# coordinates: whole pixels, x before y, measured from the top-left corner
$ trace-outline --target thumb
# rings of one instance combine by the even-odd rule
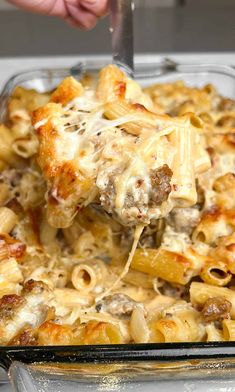
[[[99,17],[106,15],[108,11],[108,0],[80,0],[80,3],[83,8]]]

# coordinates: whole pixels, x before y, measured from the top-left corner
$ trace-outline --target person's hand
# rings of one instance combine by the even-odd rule
[[[64,19],[70,24],[85,29],[90,29],[94,27],[98,19],[99,18],[107,13],[108,4],[108,0],[9,0],[9,2],[19,7],[30,11],[52,16],[56,16],[60,17]]]

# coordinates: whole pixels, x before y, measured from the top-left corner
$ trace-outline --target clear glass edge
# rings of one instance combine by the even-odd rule
[[[0,122],[3,122],[6,117],[7,105],[9,97],[16,86],[36,78],[39,79],[50,81],[63,78],[69,75],[79,77],[85,72],[96,72],[101,68],[111,62],[110,61],[97,57],[96,59],[84,60],[80,61],[70,68],[43,68],[27,70],[16,74],[10,77],[3,86],[0,96]],[[176,62],[168,58],[165,58],[161,61],[157,62],[143,63],[143,61],[135,61],[135,69],[134,78],[140,81],[146,81],[152,78],[156,78],[176,73],[180,75],[194,73],[196,75],[205,73],[222,75],[233,78],[235,82],[235,67],[228,65],[209,63],[184,63]]]
[[[222,359],[212,360],[196,360],[192,361],[186,360],[182,362],[177,360],[173,363],[160,363],[156,361],[135,362],[131,363],[127,361],[120,363],[101,363],[66,364],[50,363],[24,364],[23,367],[28,368],[30,372],[34,372],[38,374],[45,374],[49,377],[54,376],[60,377],[64,379],[74,379],[72,380],[82,379],[91,382],[95,382],[105,376],[122,376],[124,381],[149,380],[162,379],[160,380],[168,379],[170,373],[176,379],[188,379],[197,378],[202,376],[207,377],[221,377],[224,375],[234,377],[235,375],[235,359],[230,360]],[[22,366],[20,361],[14,361],[9,370],[10,373],[19,366]]]
[[[146,79],[160,76],[174,72],[186,72],[184,73],[193,72],[197,73],[205,72],[222,74],[226,76],[229,76],[235,79],[235,67],[223,64],[207,63],[182,63],[176,62],[168,58],[166,58],[159,62],[144,63],[140,61],[135,63],[135,69],[134,78],[139,79]],[[71,75],[75,76],[83,73],[87,71],[97,71],[101,68],[110,63],[110,61],[98,58],[97,60],[84,60],[75,64],[73,67],[47,68],[37,68],[25,71],[12,75],[5,83],[1,91],[0,98],[4,93],[8,94],[11,93],[12,89],[16,87],[20,83],[32,79],[32,77],[50,78],[63,77],[63,75]]]
[[[101,364],[97,363],[69,364],[34,364],[28,365],[17,361],[12,363],[9,370],[9,377],[13,387],[16,392],[38,391],[42,392],[50,390],[53,392],[59,390],[59,391],[74,392],[80,389],[84,392],[90,392],[91,388],[100,391],[118,391],[133,392],[133,386],[138,391],[152,391],[157,387],[162,387],[161,390],[165,391],[174,386],[176,391],[186,391],[185,386],[192,385],[201,384],[197,391],[222,391],[227,391],[224,386],[228,386],[229,390],[234,390],[235,370],[235,360],[219,360],[201,361],[189,361],[169,363],[164,364],[156,362],[139,362],[131,363],[127,362],[119,363],[109,363]],[[216,385],[217,389],[213,389]]]

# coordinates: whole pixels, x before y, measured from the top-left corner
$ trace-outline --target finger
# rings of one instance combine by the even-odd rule
[[[83,8],[90,11],[90,12],[95,14],[98,18],[99,17],[106,15],[108,11],[108,0],[80,0],[80,3]]]
[[[62,17],[65,17],[67,12],[66,9],[65,4],[63,0],[9,0],[10,3],[16,6],[29,11],[44,14]]]
[[[77,20],[76,22],[73,18],[69,17],[66,17],[65,20],[68,25],[72,27],[77,28],[84,30],[89,30],[93,28],[94,26],[95,28],[96,22],[88,28],[89,27],[83,26],[85,25]]]
[[[64,18],[64,19],[69,26],[78,28],[83,29],[83,27],[79,24],[81,23],[76,22],[73,18],[69,16],[69,17]]]
[[[32,11],[39,10],[39,12],[46,13],[47,11],[47,3],[46,5],[45,1],[39,0],[31,0],[33,1],[27,0],[9,0],[9,3],[21,8]],[[49,2],[50,4],[50,1]]]
[[[67,11],[69,15],[68,19],[67,17],[66,19],[69,24],[74,26],[75,25],[83,29],[87,30],[91,29],[96,26],[97,20],[97,16],[92,13],[84,9],[80,6],[75,6],[77,5],[67,3]]]

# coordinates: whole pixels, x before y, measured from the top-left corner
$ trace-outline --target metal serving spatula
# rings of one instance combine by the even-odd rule
[[[110,0],[110,4],[111,26],[110,30],[112,34],[112,41],[113,63],[122,68],[129,75],[127,76],[133,77],[134,73],[133,48],[133,13],[134,5],[132,0]]]

